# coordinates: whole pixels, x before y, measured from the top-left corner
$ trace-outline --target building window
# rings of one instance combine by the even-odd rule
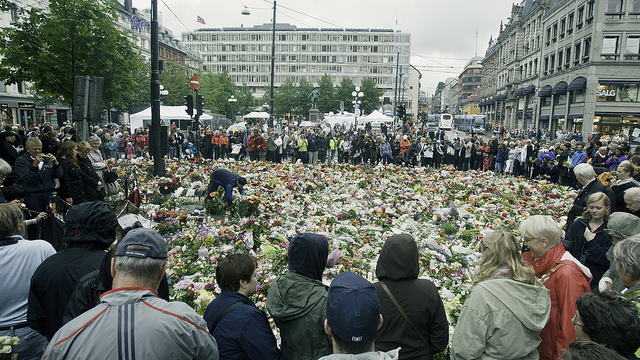
[[[562,18],[560,21],[560,39],[562,39],[565,37],[566,27],[566,18]]]
[[[550,58],[546,57],[544,59],[544,70],[543,74],[545,77],[548,73],[549,69],[549,59]]]
[[[617,60],[618,52],[619,36],[603,36],[603,42],[601,58],[603,60]]]
[[[563,65],[563,55],[564,55],[562,50],[560,50],[559,52],[558,50],[557,61],[557,70],[559,73],[562,69]]]
[[[596,96],[596,101],[617,102],[638,102],[638,87],[634,86],[610,86],[598,85],[598,88]]]
[[[582,28],[583,26],[584,20],[585,6],[583,5],[584,6],[580,6],[577,11],[577,16],[576,27],[578,30]]]
[[[583,57],[582,62],[585,63],[589,62],[590,56],[590,52],[591,38],[585,38],[584,40],[583,53]]]
[[[571,35],[573,32],[574,23],[574,19],[575,17],[574,12],[572,12],[568,15],[567,20],[567,35]]]
[[[607,0],[607,6],[605,12],[605,18],[608,19],[621,19],[623,12],[623,0]]]
[[[578,103],[585,102],[586,97],[585,93],[585,89],[579,89],[572,91],[570,94],[570,103]]]
[[[555,105],[566,105],[567,101],[567,93],[563,93],[565,94],[559,94],[554,97],[555,99],[554,101]]]
[[[551,29],[550,27],[546,29],[546,40],[545,45],[548,46],[550,45],[551,37]]]
[[[640,36],[636,35],[627,37],[624,60],[640,60]]]
[[[554,73],[555,61],[555,54],[551,54],[550,56],[549,63],[549,73],[552,74]]]
[[[574,66],[576,66],[578,65],[580,61],[581,51],[581,44],[582,43],[578,42],[574,44]]]
[[[631,0],[631,7],[629,15],[629,18],[640,18],[640,0]]]
[[[544,97],[540,98],[541,106],[542,107],[549,107],[551,104],[551,96],[547,96],[549,97]]]
[[[594,0],[590,0],[587,4],[587,10],[586,21],[586,25],[588,25],[592,23],[593,22],[594,10]]]

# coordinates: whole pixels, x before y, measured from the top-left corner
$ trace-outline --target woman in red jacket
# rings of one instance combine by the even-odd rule
[[[556,360],[576,337],[575,331],[571,319],[577,314],[576,301],[578,297],[590,291],[589,283],[592,277],[590,271],[569,253],[565,249],[561,241],[562,237],[562,230],[556,221],[548,215],[533,215],[522,222],[519,228],[519,232],[524,238],[524,245],[530,248],[530,252],[523,253],[523,259],[534,267],[536,275],[550,292],[551,302],[551,312],[549,321],[540,334],[542,341],[539,348],[540,359]]]

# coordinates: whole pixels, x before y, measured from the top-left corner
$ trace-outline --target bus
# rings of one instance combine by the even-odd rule
[[[486,115],[454,115],[454,126],[456,130],[462,131],[473,134],[483,133],[485,128]]]
[[[451,130],[453,127],[453,115],[444,113],[446,114],[439,114],[439,128],[442,129],[447,130]]]

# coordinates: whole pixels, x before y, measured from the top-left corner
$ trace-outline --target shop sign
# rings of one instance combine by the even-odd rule
[[[131,15],[131,29],[136,30],[138,30],[140,34],[145,26],[150,26],[146,19],[138,19],[135,15]]]
[[[616,90],[614,89],[601,89],[597,90],[597,96],[611,97],[615,97],[616,95]]]
[[[18,103],[18,108],[35,108],[35,104],[31,103]]]

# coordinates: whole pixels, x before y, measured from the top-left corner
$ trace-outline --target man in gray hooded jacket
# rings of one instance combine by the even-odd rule
[[[322,275],[328,258],[328,242],[324,236],[312,233],[303,233],[294,237],[289,244],[289,271],[273,281],[268,294],[267,303],[267,308],[280,330],[282,341],[281,347],[286,359],[315,360],[322,356],[331,354],[331,342],[329,337],[324,331],[325,312],[327,296],[327,288],[322,282]]]

